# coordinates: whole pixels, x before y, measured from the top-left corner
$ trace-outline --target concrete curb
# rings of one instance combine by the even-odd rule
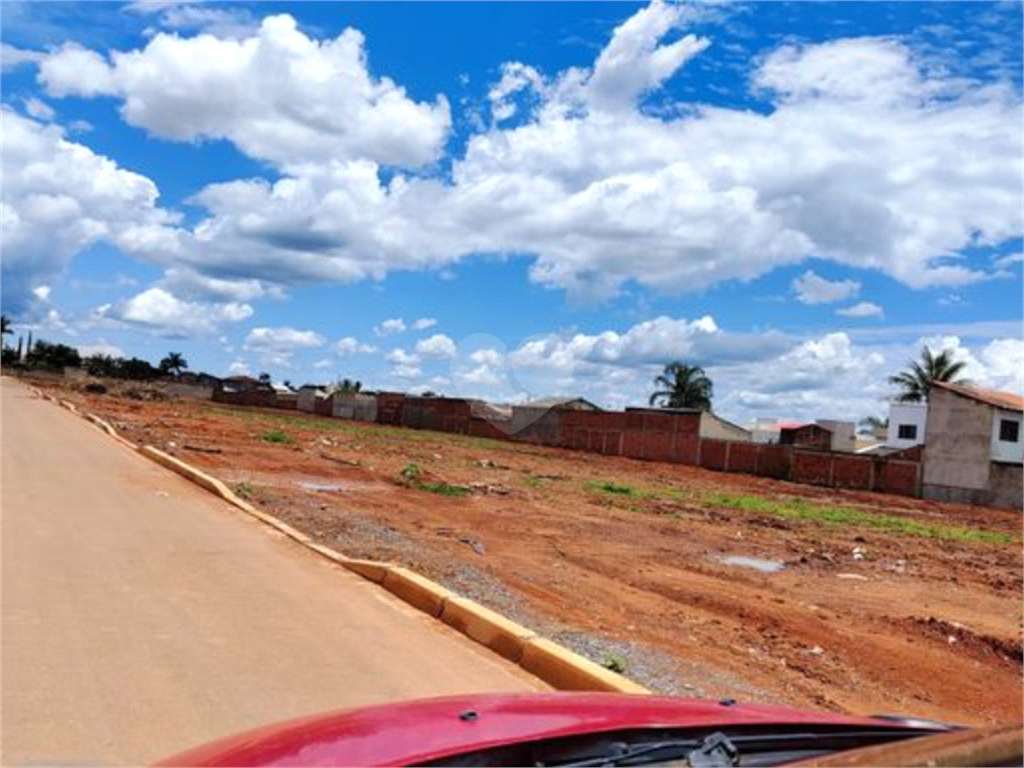
[[[116,440],[135,449],[138,453],[184,477],[327,559],[372,582],[380,585],[400,599],[484,646],[559,690],[606,691],[636,694],[650,694],[646,688],[559,645],[475,602],[459,595],[413,571],[395,564],[347,557],[326,546],[314,542],[310,537],[273,516],[259,510],[235,494],[223,482],[152,446],[136,446],[118,435],[111,425],[93,414],[86,414],[86,418]],[[49,399],[80,415],[73,404],[45,395]]]
[[[107,422],[92,413],[85,413],[86,418],[111,437],[125,446],[134,451],[138,450],[138,446],[119,435],[113,427]]]

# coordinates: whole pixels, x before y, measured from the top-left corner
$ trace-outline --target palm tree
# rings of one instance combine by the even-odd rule
[[[945,349],[935,356],[926,345],[922,351],[920,361],[911,361],[907,370],[889,378],[889,382],[900,386],[903,390],[897,397],[898,402],[919,402],[927,400],[933,382],[968,383],[967,379],[957,376],[967,364],[963,361],[953,361],[953,350]]]
[[[650,396],[649,403],[653,405],[662,400],[662,407],[696,409],[710,412],[713,393],[713,384],[700,366],[690,365],[677,361],[665,365],[663,373],[654,379],[655,385],[661,387]]]
[[[6,315],[0,315],[0,337],[8,335],[13,333],[10,318]]]
[[[188,368],[188,364],[181,353],[176,352],[172,352],[162,359],[159,365],[160,370],[165,373],[170,372],[176,376],[180,375],[181,371]]]

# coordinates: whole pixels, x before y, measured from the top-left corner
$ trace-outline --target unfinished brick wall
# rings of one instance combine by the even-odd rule
[[[918,496],[920,491],[919,479],[921,463],[887,458],[876,460],[875,473],[875,490],[879,492],[909,496]]]
[[[534,421],[522,427],[516,432],[511,434],[510,438],[517,441],[553,446],[563,445],[563,435],[562,430],[563,414],[572,412],[553,409],[546,412]]]
[[[757,469],[757,475],[778,479],[789,479],[792,471],[793,451],[792,447],[775,444],[761,444],[758,446]]]
[[[467,422],[467,434],[472,436],[500,440],[509,440],[510,436],[503,430],[488,420],[477,416],[471,416]]]
[[[873,483],[873,460],[869,457],[832,454],[832,483],[835,487],[862,490],[871,490]]]
[[[816,485],[831,485],[831,479],[832,457],[830,453],[822,451],[794,450],[791,478],[794,482]]]
[[[400,393],[383,392],[376,395],[377,401],[377,423],[393,425],[401,425],[404,407],[405,395]]]
[[[275,407],[279,409],[290,410],[297,410],[298,404],[298,394],[283,394],[277,393],[275,400]]]
[[[276,407],[277,398],[275,390],[265,389],[254,389],[245,391],[233,392],[221,390],[214,390],[212,400],[221,403],[252,407],[266,407],[271,408]]]
[[[700,441],[700,466],[706,469],[718,471],[725,471],[727,467],[727,458],[730,446],[729,441],[713,439],[704,439]]]
[[[665,413],[644,409],[626,409],[623,424],[622,454],[633,458],[657,461],[696,464],[699,439],[700,414],[678,413]]]
[[[623,434],[625,423],[625,414],[618,412],[606,412],[565,410],[559,412],[560,421],[559,442],[562,446],[585,451],[610,455],[621,455],[623,447]]]
[[[758,444],[754,443],[733,441],[730,445],[727,470],[731,472],[738,472],[752,474],[757,474],[758,458]]]

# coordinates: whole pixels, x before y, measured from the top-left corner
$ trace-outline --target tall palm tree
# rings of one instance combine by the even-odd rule
[[[889,378],[889,382],[901,387],[902,391],[897,397],[898,402],[919,402],[927,400],[933,382],[968,383],[968,380],[959,376],[966,365],[965,361],[953,361],[953,350],[945,349],[935,356],[926,345],[922,351],[920,361],[911,361],[907,370]]]
[[[13,333],[10,318],[6,315],[0,315],[0,337],[8,335]]]
[[[175,376],[180,375],[181,371],[188,368],[188,364],[181,353],[176,352],[172,352],[162,359],[159,365],[160,370],[164,372],[172,372]]]
[[[690,365],[677,361],[665,365],[663,373],[654,379],[655,386],[661,387],[650,396],[649,403],[653,406],[660,401],[663,407],[697,409],[710,412],[713,393],[713,384],[700,366]]]

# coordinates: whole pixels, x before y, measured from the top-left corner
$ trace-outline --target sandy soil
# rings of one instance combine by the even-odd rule
[[[403,562],[549,634],[593,639],[581,649],[595,657],[615,647],[630,650],[621,659],[597,658],[626,665],[625,673],[662,690],[706,696],[727,696],[862,713],[899,713],[968,724],[1019,722],[1022,718],[1022,572],[1021,515],[1009,512],[797,485],[767,479],[541,447],[349,422],[289,412],[231,408],[197,401],[145,401],[72,392],[69,396],[110,421],[130,439],[164,448],[216,474],[272,513],[348,554]],[[865,523],[863,516],[939,526],[942,538],[899,530],[896,524]],[[783,567],[772,573],[722,561],[731,555],[758,558]],[[861,517],[849,522],[824,521],[819,512],[840,509]],[[465,486],[457,497],[422,488],[432,482]],[[412,463],[419,471],[412,481],[402,473]],[[287,442],[270,442],[271,433],[280,433]],[[998,541],[973,540],[980,531]]]

